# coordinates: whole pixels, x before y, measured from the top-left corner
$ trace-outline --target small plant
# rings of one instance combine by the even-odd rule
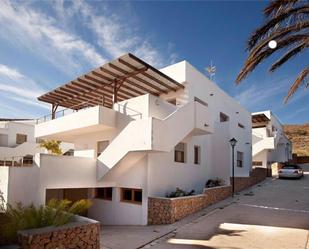
[[[80,214],[86,211],[92,204],[89,200],[80,200],[72,204],[72,202],[68,200],[61,200],[51,199],[46,206],[41,205],[37,207],[32,204],[24,207],[21,203],[17,203],[16,206],[7,205],[7,209],[4,215],[5,215],[6,224],[3,225],[1,232],[8,241],[15,241],[17,237],[17,231],[22,230],[28,229],[39,228],[49,226],[58,226],[66,224],[70,222],[74,214]]]
[[[5,205],[6,207],[5,202],[4,195],[2,191],[0,189],[0,213],[6,212],[5,211]]]
[[[176,191],[172,192],[171,193],[166,195],[167,198],[173,198],[186,196],[190,196],[194,195],[195,191],[196,190],[192,190],[189,192],[187,192],[179,188],[176,188]]]
[[[39,146],[42,148],[44,148],[48,150],[51,154],[57,155],[61,155],[62,153],[62,151],[60,147],[61,141],[49,140],[43,140],[41,141]]]
[[[224,184],[224,180],[220,178],[215,178],[217,179],[210,179],[206,182],[205,186],[206,188],[210,188],[214,187],[223,186]]]

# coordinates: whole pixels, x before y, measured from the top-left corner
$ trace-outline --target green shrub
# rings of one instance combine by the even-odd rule
[[[174,198],[178,197],[189,196],[194,195],[195,191],[196,190],[192,190],[189,192],[187,192],[179,188],[176,188],[176,191],[172,192],[171,193],[166,195],[167,198]]]
[[[210,188],[214,187],[223,186],[224,184],[224,180],[220,178],[215,178],[217,179],[210,179],[206,182],[205,186],[206,188]]]
[[[3,192],[0,190],[0,213],[5,212],[5,201]]]
[[[50,152],[55,155],[61,155],[62,153],[62,151],[60,147],[61,141],[49,140],[42,140],[39,145],[41,148],[45,148],[46,149]]]
[[[49,226],[58,226],[63,225],[71,221],[72,217],[76,214],[80,214],[86,211],[92,204],[89,200],[80,200],[72,204],[72,202],[68,200],[57,200],[53,199],[48,202],[46,206],[41,206],[43,205],[37,207],[32,204],[24,207],[21,203],[17,203],[14,207],[11,205],[7,205],[7,209],[5,215],[7,222],[2,226],[3,231],[0,231],[4,235],[7,240],[11,241],[15,241],[17,237],[17,231],[22,230],[28,229],[39,228]]]

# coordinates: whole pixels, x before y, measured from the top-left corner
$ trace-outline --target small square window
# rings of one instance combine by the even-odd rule
[[[229,116],[221,112],[220,113],[220,122],[225,122],[229,121]]]
[[[124,202],[129,202],[135,204],[142,204],[142,190],[140,189],[136,189],[122,188],[121,191],[121,201]]]
[[[16,144],[21,144],[25,142],[27,142],[27,135],[23,134],[16,134]]]
[[[122,195],[122,199],[126,201],[131,201],[132,199],[132,190],[130,189],[123,189]]]
[[[107,200],[112,200],[112,194],[113,188],[109,188],[110,187],[106,188],[98,188],[96,189],[96,193],[95,198]]]
[[[140,190],[134,190],[134,201],[137,202],[142,202],[142,191]]]

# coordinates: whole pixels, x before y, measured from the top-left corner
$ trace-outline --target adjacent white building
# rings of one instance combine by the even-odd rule
[[[52,113],[49,117],[43,118],[35,128],[35,137],[41,139],[52,139],[73,143],[75,148],[73,157],[40,154],[36,158],[36,166],[32,167],[31,172],[36,180],[30,183],[29,189],[35,190],[35,195],[28,194],[29,199],[38,204],[43,204],[51,198],[67,198],[73,200],[84,198],[92,198],[93,204],[87,215],[106,224],[119,224],[142,225],[147,224],[148,197],[164,196],[177,188],[189,191],[194,189],[197,194],[202,191],[207,180],[213,178],[221,178],[229,185],[231,173],[232,158],[229,140],[234,136],[237,140],[235,155],[235,176],[248,177],[252,165],[251,114],[199,71],[185,61],[158,70],[131,54],[126,54],[40,97],[39,100],[52,104]],[[69,109],[59,112],[55,111],[59,105]]]
[[[281,163],[288,162],[292,157],[292,144],[285,134],[281,123],[277,117],[269,110],[265,111],[252,113],[252,139],[253,147],[252,151],[253,159],[253,166],[257,166],[267,168],[271,168],[271,164],[278,162]]]
[[[40,148],[34,136],[34,127],[36,120],[22,119],[0,119],[0,165],[2,166],[6,165],[9,166],[13,165],[20,166],[25,163],[32,164],[32,160],[33,156],[37,153],[44,152],[44,149]]]

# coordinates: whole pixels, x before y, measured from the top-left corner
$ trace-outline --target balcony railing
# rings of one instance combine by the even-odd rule
[[[77,112],[77,110],[69,109],[65,109],[55,112],[54,117],[54,119],[62,117],[73,113]],[[52,114],[48,114],[48,115],[43,116],[37,119],[36,120],[36,124],[38,124],[43,123],[49,121],[53,119],[52,116]]]
[[[13,157],[8,157],[1,159],[0,160],[0,166],[17,167],[28,167],[32,166],[34,161],[34,157],[32,156],[15,156]]]
[[[36,124],[44,123],[45,122],[65,116],[76,112],[90,108],[90,106],[79,110],[69,109],[70,108],[65,109],[55,112],[54,117],[55,118],[52,118],[52,114],[49,114],[36,119]],[[128,112],[127,115],[133,118],[137,117],[142,118],[142,113],[131,108],[126,106],[127,105],[117,103],[118,109],[117,111],[121,112],[125,114]]]

